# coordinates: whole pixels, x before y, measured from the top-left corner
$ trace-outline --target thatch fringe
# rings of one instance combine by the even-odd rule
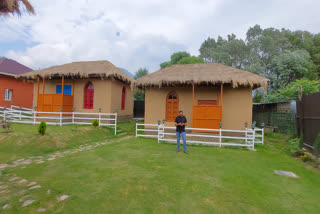
[[[86,62],[74,62],[58,66],[54,66],[47,68],[26,73],[17,77],[23,79],[34,80],[38,77],[49,79],[61,78],[62,76],[75,79],[78,78],[94,78],[109,79],[113,78],[124,82],[130,85],[135,81],[125,73],[108,61],[88,61]]]
[[[185,85],[215,85],[226,84],[230,85],[234,88],[238,87],[243,86],[254,88],[262,87],[266,89],[269,83],[269,80],[256,74],[243,70],[220,64],[214,63],[207,63],[203,64],[196,64],[174,65],[160,70],[147,75],[135,81],[135,86],[140,88],[153,87],[159,87]]]

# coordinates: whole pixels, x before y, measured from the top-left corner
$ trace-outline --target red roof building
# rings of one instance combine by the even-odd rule
[[[16,79],[16,76],[33,70],[13,60],[5,58],[1,58],[0,61],[0,106],[4,106],[9,107],[13,105],[19,106],[27,108],[32,108],[33,96],[33,84],[27,82],[20,79]]]

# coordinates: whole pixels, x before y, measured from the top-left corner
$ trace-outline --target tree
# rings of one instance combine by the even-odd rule
[[[145,68],[139,68],[137,72],[135,73],[134,78],[136,81],[139,77],[140,78],[148,74],[149,73],[147,69]],[[145,95],[144,91],[137,89],[135,89],[134,92],[134,100],[143,100],[145,99]]]
[[[183,51],[181,52],[177,52],[172,54],[170,59],[172,60],[168,61],[167,61],[160,64],[161,69],[168,67],[172,65],[179,64],[191,64],[204,63],[202,57],[191,56],[188,52]]]
[[[292,51],[286,50],[283,54],[275,56],[271,59],[270,71],[267,77],[271,80],[271,89],[275,90],[287,86],[292,82],[298,79],[305,78],[310,80],[317,79],[316,67],[311,60],[308,52],[304,50],[298,50]]]
[[[176,63],[178,64],[195,64],[204,63],[204,62],[203,58],[194,56],[189,56],[191,57],[185,57],[181,59]]]
[[[145,68],[139,68],[137,72],[135,73],[134,78],[136,81],[139,77],[140,78],[148,74],[149,73],[147,69]]]
[[[27,0],[0,0],[0,16],[3,15],[14,14],[21,15],[21,8],[20,1],[24,5],[26,9],[29,14],[34,15],[35,13],[35,11],[33,7],[29,1]]]
[[[283,101],[296,100],[301,92],[304,95],[311,93],[319,92],[320,90],[320,81],[316,80],[301,79],[293,82],[288,86],[284,88],[278,90],[278,92],[273,94],[268,94],[265,99],[266,102],[276,102]]]
[[[231,66],[237,68],[244,68],[248,57],[249,50],[246,45],[245,41],[241,39],[237,39],[235,35],[231,33],[225,41],[220,35],[216,41],[210,37],[201,44],[200,50],[200,56],[204,58],[206,62],[211,62],[220,63]]]

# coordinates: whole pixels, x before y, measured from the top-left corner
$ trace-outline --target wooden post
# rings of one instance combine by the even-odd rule
[[[223,113],[222,114],[223,110],[223,83],[221,83],[221,93],[220,97],[221,95],[221,100],[220,104],[221,108],[221,123],[223,119],[223,117],[222,119]]]
[[[74,96],[74,78],[72,81],[72,96]]]
[[[40,82],[40,78],[38,75],[37,80],[37,108],[39,108],[39,92]]]
[[[43,76],[42,87],[42,94],[44,94],[45,90],[45,78]]]
[[[194,82],[192,85],[193,89],[192,94],[192,104],[194,107]]]
[[[62,74],[62,83],[61,88],[62,86],[61,93],[61,106],[63,109],[63,105],[64,91],[64,77]]]
[[[222,107],[223,103],[223,84],[221,84],[221,104],[220,104]]]
[[[194,83],[192,83],[192,127],[194,127]]]

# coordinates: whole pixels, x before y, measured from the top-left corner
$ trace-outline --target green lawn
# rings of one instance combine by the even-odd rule
[[[59,126],[47,126],[47,134],[44,136],[40,136],[37,132],[38,125],[12,124],[13,132],[6,133],[5,130],[0,127],[0,163],[6,163],[10,161],[28,157],[53,153],[54,152],[77,147],[82,144],[90,144],[96,142],[100,142],[109,139],[119,138],[121,136],[114,136],[114,129],[105,127],[95,128],[91,126],[83,126],[69,125],[61,127]],[[118,125],[119,133],[122,137],[126,135],[132,135],[135,133],[133,129],[134,123],[119,123]]]
[[[243,149],[224,148],[200,146],[188,146],[190,154],[176,153],[175,145],[162,143],[158,144],[154,139],[130,138],[120,140],[125,136],[112,137],[107,129],[96,130],[89,127],[81,127],[80,133],[74,134],[73,127],[49,127],[51,138],[36,136],[27,125],[15,125],[15,132],[3,137],[0,141],[0,151],[11,160],[15,155],[5,154],[3,144],[8,144],[7,139],[16,139],[10,143],[12,148],[6,153],[14,153],[15,148],[19,148],[19,156],[24,156],[22,151],[30,145],[26,155],[52,152],[58,149],[62,150],[75,148],[78,143],[91,143],[99,141],[109,140],[110,144],[103,145],[89,150],[67,155],[58,159],[40,164],[31,164],[24,168],[8,168],[2,171],[0,178],[0,186],[7,186],[7,193],[0,193],[0,207],[10,203],[11,208],[0,209],[0,213],[36,213],[39,207],[45,208],[47,213],[95,213],[244,213],[319,213],[320,177],[319,171],[305,166],[304,163],[290,156],[287,151],[286,139],[281,136],[274,136],[266,137],[266,146],[256,146],[257,151],[250,151]],[[31,190],[27,189],[25,184],[19,184],[15,181],[8,181],[13,175],[18,177],[37,182],[42,188]],[[274,169],[294,171],[300,178],[291,178],[274,174]],[[122,130],[126,130],[128,135],[133,134],[134,123],[119,124]],[[23,208],[18,200],[22,197],[36,201],[29,206]],[[44,149],[39,149],[42,139],[48,139],[52,143]],[[64,194],[71,197],[61,202],[57,202],[57,197]],[[62,147],[55,146],[56,138],[66,145]],[[24,142],[24,147],[20,147],[19,140]],[[2,163],[5,158],[1,157]]]

